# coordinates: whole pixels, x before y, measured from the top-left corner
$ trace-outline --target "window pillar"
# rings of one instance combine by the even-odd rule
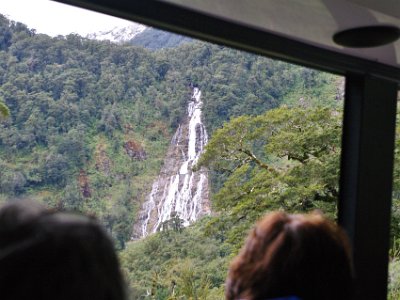
[[[353,249],[354,263],[357,281],[357,299],[386,299],[387,289],[388,260],[392,189],[395,127],[396,119],[397,83],[369,75],[349,74],[346,77],[346,87],[343,130],[339,209],[339,224],[343,226],[349,235]]]

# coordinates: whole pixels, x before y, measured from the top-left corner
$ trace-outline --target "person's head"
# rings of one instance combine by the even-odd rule
[[[0,209],[0,291],[1,299],[8,300],[40,299],[67,300],[95,299],[100,300],[125,300],[125,289],[117,258],[111,241],[106,233],[94,219],[78,215],[51,212],[34,203],[22,201],[15,201],[7,204]]]
[[[258,300],[292,296],[296,296],[303,300],[351,299],[353,295],[353,275],[350,248],[348,239],[344,231],[333,222],[329,221],[319,214],[315,213],[308,215],[295,214],[291,215],[283,212],[274,212],[265,216],[250,233],[246,242],[240,253],[231,264],[226,284],[226,300],[233,300],[243,299],[250,300]]]

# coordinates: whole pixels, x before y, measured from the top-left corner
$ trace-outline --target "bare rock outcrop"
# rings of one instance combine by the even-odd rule
[[[132,158],[132,159],[141,160],[146,160],[147,156],[146,152],[140,144],[134,140],[130,140],[124,143],[124,148],[128,156]]]

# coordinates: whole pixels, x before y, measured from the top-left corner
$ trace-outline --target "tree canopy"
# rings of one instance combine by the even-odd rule
[[[0,202],[24,198],[34,198],[60,210],[75,210],[97,216],[112,235],[120,252],[122,265],[135,299],[221,299],[228,262],[238,250],[248,229],[268,210],[283,209],[293,212],[302,212],[319,209],[335,219],[338,187],[343,88],[341,79],[335,76],[207,43],[163,35],[161,45],[144,36],[143,45],[152,42],[153,51],[138,46],[113,44],[107,41],[95,41],[73,34],[53,38],[40,34],[20,23],[11,21],[0,15],[0,115],[10,115],[0,121]],[[187,105],[194,87],[200,88],[202,93],[204,120],[211,139],[197,167],[204,166],[209,169],[212,186],[211,197],[214,214],[187,228],[181,228],[178,216],[164,224],[162,231],[140,241],[130,241],[140,207],[160,169],[172,134],[186,115]],[[400,235],[399,156],[396,156],[394,206],[392,233],[394,242]],[[129,144],[140,150],[142,155],[130,154]],[[161,34],[151,30],[148,36]],[[162,48],[163,43],[172,48]],[[397,138],[396,152],[400,146]]]
[[[257,116],[243,116],[233,119],[215,132],[199,162],[199,166],[203,165],[226,176],[223,186],[213,197],[213,208],[218,214],[210,229],[223,227],[228,230],[227,237],[236,247],[240,246],[247,229],[259,218],[268,211],[278,209],[294,212],[302,212],[319,209],[334,218],[336,211],[335,207],[338,194],[338,184],[341,126],[341,112],[327,108],[297,108],[281,107]]]
[[[120,45],[105,41],[92,40],[73,34],[51,38],[1,15],[0,22],[0,102],[3,114],[8,112],[4,105],[9,108],[9,118],[3,118],[0,124],[0,201],[31,197],[58,209],[71,209],[97,215],[105,224],[122,248],[129,239],[141,204],[151,189],[152,182],[159,172],[170,138],[185,115],[192,88],[196,86],[202,89],[204,120],[210,135],[226,121],[242,114],[257,115],[286,101],[290,104],[303,97],[308,104],[317,100],[319,94],[328,93],[334,100],[336,93],[336,78],[303,68],[215,45],[191,40],[177,47],[152,51],[127,44]],[[147,159],[139,160],[126,149],[127,145],[138,145]],[[213,180],[222,182],[223,178],[214,175]]]

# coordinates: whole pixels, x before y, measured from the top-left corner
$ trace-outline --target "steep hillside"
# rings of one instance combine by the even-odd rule
[[[129,239],[138,204],[148,191],[149,183],[157,174],[174,127],[184,111],[184,103],[190,95],[190,91],[182,77],[168,79],[163,76],[162,64],[156,56],[142,49],[86,39],[76,35],[53,38],[43,35],[37,35],[20,23],[11,23],[3,17],[0,21],[0,58],[0,96],[9,108],[11,117],[3,121],[0,126],[0,199],[35,198],[59,209],[78,210],[95,214],[99,217],[117,240],[120,248]]]
[[[157,41],[152,38],[160,33],[153,31],[142,44],[157,50],[93,40],[76,35],[52,37],[39,34],[20,23],[11,22],[0,14],[0,104],[5,103],[10,110],[10,118],[0,118],[0,202],[29,198],[44,202],[55,209],[80,211],[97,216],[113,236],[120,251],[122,265],[132,291],[132,299],[190,299],[195,294],[208,299],[222,299],[224,278],[228,262],[240,245],[242,237],[255,218],[265,209],[286,206],[292,209],[310,208],[309,202],[298,201],[303,196],[319,196],[320,204],[332,211],[335,196],[339,140],[331,139],[340,129],[338,113],[342,105],[343,81],[338,77],[219,46],[170,35]],[[207,155],[200,162],[209,168],[212,207],[215,213],[228,212],[225,218],[208,217],[184,229],[179,216],[163,221],[164,230],[139,241],[131,241],[133,226],[137,224],[141,207],[161,170],[165,170],[165,157],[174,133],[185,118],[195,88],[201,89],[202,119],[211,142]],[[321,158],[322,163],[308,164],[304,167],[286,152],[312,148],[313,157]],[[308,117],[331,130],[328,137],[307,127],[304,134],[299,134]],[[274,165],[281,174],[277,177],[283,184],[258,167],[255,158]],[[252,161],[236,148],[241,138],[249,139],[247,145],[254,155]],[[275,142],[266,149],[268,133],[261,130],[267,125],[276,126]],[[330,146],[315,152],[318,145],[310,142],[315,136]],[[255,210],[251,195],[255,186],[259,207]],[[268,193],[275,197],[271,207],[265,200]],[[288,192],[278,197],[272,187]],[[176,162],[186,164],[184,152]],[[320,172],[323,166],[329,166],[333,172]],[[293,127],[281,125],[290,119]],[[314,106],[326,108],[313,111]],[[297,174],[301,180],[292,179]],[[300,188],[311,183],[310,188]]]
[[[78,210],[98,216],[116,239],[120,248],[129,240],[138,211],[161,167],[168,144],[184,114],[194,86],[201,87],[204,102],[203,109],[207,130],[210,135],[232,117],[244,114],[256,115],[287,102],[303,101],[305,105],[312,102],[320,95],[325,95],[326,101],[334,103],[336,95],[336,77],[222,47],[201,42],[187,43],[175,48],[152,51],[128,45],[118,45],[105,41],[95,41],[76,35],[61,36],[54,38],[39,34],[20,23],[11,22],[1,15],[0,20],[0,98],[9,107],[11,117],[2,121],[0,127],[0,201],[32,197],[59,209]],[[223,179],[214,175],[212,189],[217,190]]]
[[[183,36],[152,28],[147,28],[130,40],[130,43],[135,46],[140,46],[152,50],[158,50],[164,48],[173,48],[179,46],[184,43],[194,42],[194,40],[190,38]]]

